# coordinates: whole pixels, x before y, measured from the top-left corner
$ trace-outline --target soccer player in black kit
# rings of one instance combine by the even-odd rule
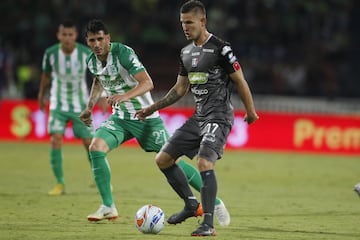
[[[234,122],[234,110],[230,98],[232,85],[235,87],[245,107],[246,112],[244,119],[249,125],[259,118],[256,113],[251,92],[244,77],[239,63],[232,50],[231,45],[208,32],[206,26],[206,11],[204,6],[200,1],[190,0],[182,5],[180,12],[180,20],[186,39],[193,41],[181,50],[180,59],[180,69],[175,84],[164,97],[152,105],[137,112],[136,116],[141,120],[155,111],[168,106],[176,102],[190,90],[194,96],[196,107],[194,114],[178,129],[174,133],[156,156],[156,163],[167,178],[168,182],[176,192],[185,202],[185,206],[183,210],[170,216],[167,220],[169,224],[178,224],[190,217],[197,216],[197,210],[199,203],[194,196],[182,172],[175,164],[175,160],[184,154],[191,159],[197,155],[197,166],[200,172],[203,183],[201,191],[201,201],[203,209],[203,220],[199,227],[190,234],[194,236],[216,236],[213,222],[214,206],[217,190],[217,182],[214,169],[215,162],[222,157],[227,138]]]

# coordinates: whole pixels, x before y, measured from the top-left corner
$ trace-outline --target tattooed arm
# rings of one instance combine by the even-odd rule
[[[91,88],[89,100],[87,105],[87,109],[92,110],[92,109],[98,101],[100,98],[103,91],[103,89],[101,85],[99,80],[96,78],[94,78],[93,81],[92,88]]]
[[[176,84],[174,85],[164,97],[148,107],[140,110],[135,115],[139,120],[143,120],[154,112],[161,109],[166,107],[176,102],[183,96],[187,93],[190,84],[187,76],[184,76],[178,75]]]
[[[95,105],[98,101],[103,91],[103,89],[98,79],[94,77],[92,86],[88,103],[86,107],[80,115],[80,119],[86,124],[84,125],[90,126],[92,122],[91,115],[92,110]]]

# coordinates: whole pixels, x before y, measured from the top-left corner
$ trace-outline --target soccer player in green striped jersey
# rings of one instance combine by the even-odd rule
[[[85,30],[87,43],[94,53],[90,55],[87,61],[88,67],[94,78],[89,101],[86,109],[81,113],[80,118],[83,122],[89,126],[92,122],[91,117],[91,110],[104,90],[108,97],[108,103],[112,105],[112,115],[105,121],[101,125],[96,131],[90,147],[90,157],[92,161],[93,175],[100,194],[103,202],[95,213],[88,215],[88,221],[98,221],[106,219],[113,220],[117,218],[118,214],[111,191],[111,171],[106,157],[107,153],[116,148],[124,142],[132,138],[136,138],[141,147],[148,152],[159,152],[162,147],[168,139],[169,135],[157,111],[154,112],[142,121],[135,117],[136,112],[153,104],[153,100],[150,92],[153,88],[153,83],[151,78],[145,68],[132,48],[123,44],[110,41],[110,35],[106,27],[102,21],[94,19],[88,23]],[[166,175],[170,184],[187,184],[189,182],[195,189],[200,190],[202,184],[200,175],[196,168],[182,160],[179,160],[177,165],[171,171],[171,179]],[[189,189],[191,196],[197,204],[195,216],[202,216],[202,209],[200,204]],[[182,179],[181,183],[177,180]]]
[[[67,123],[71,121],[73,132],[76,138],[82,139],[83,144],[86,150],[89,161],[88,150],[94,132],[92,125],[86,126],[78,117],[79,113],[85,109],[89,94],[88,87],[86,81],[86,71],[87,73],[86,59],[92,51],[86,46],[77,42],[76,41],[78,34],[75,23],[70,20],[66,20],[58,26],[57,37],[60,42],[47,48],[43,56],[41,81],[38,96],[38,102],[41,110],[45,111],[46,104],[45,91],[50,84],[50,109],[48,123],[48,132],[51,138],[50,160],[52,169],[56,179],[56,184],[54,188],[48,192],[49,195],[62,195],[65,191],[63,168],[63,163],[62,143]]]

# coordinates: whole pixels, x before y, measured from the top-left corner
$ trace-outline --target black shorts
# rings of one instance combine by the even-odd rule
[[[212,162],[214,162],[222,157],[226,142],[226,140],[231,130],[232,125],[227,122],[219,120],[210,121],[204,125],[204,127],[200,128],[199,124],[192,116],[178,129],[174,133],[163,147],[162,150],[170,155],[174,160],[184,155],[191,159],[197,155],[206,159]]]

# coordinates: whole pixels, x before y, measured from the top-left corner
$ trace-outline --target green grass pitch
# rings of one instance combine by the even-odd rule
[[[0,225],[0,239],[46,240],[129,239],[157,239],[161,240],[176,239],[190,239],[190,233],[197,227],[199,219],[194,218],[188,219],[185,223],[173,226],[167,224],[159,235],[144,235],[134,227],[134,217],[136,210],[145,204],[150,203],[160,206],[164,210],[166,217],[182,208],[183,203],[172,190],[154,163],[154,153],[145,153],[140,148],[122,147],[110,153],[108,158],[111,165],[114,200],[119,211],[119,219],[113,222],[88,223],[86,217],[100,206],[100,197],[95,189],[88,186],[92,183],[91,171],[82,146],[78,144],[64,144],[64,169],[67,193],[59,197],[47,197],[47,192],[55,183],[52,175],[48,158],[50,145],[46,143],[14,143],[0,142],[0,206],[1,210]],[[360,239],[360,199],[353,190],[353,186],[360,181],[360,156],[344,156],[244,151],[226,151],[222,160],[217,163],[216,170],[218,181],[218,194],[226,204],[231,214],[231,224],[227,227],[221,227],[215,222],[218,235],[212,239],[237,240],[272,240],[276,239],[287,240],[313,240],[324,239],[351,240]]]

